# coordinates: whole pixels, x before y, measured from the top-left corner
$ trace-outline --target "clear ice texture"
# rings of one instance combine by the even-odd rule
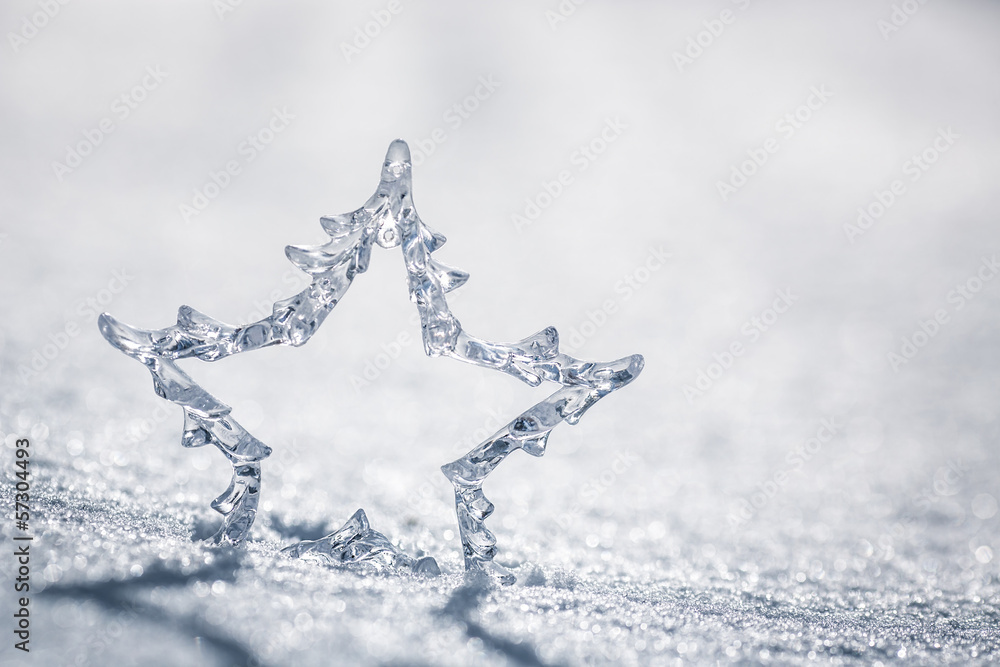
[[[440,575],[440,570],[434,557],[413,558],[407,555],[391,543],[387,537],[371,528],[364,509],[359,509],[341,528],[317,540],[306,540],[282,549],[282,553],[295,558],[300,558],[334,566],[363,563],[372,566],[376,571],[401,570],[429,576]]]
[[[453,485],[466,570],[481,570],[502,583],[512,583],[515,577],[494,562],[496,538],[483,524],[494,508],[481,489],[486,478],[511,452],[521,449],[536,457],[544,453],[550,431],[563,420],[573,425],[601,398],[633,381],[643,369],[643,356],[635,355],[604,363],[582,361],[560,352],[558,333],[552,326],[515,343],[495,343],[467,334],[449,308],[445,295],[465,283],[469,275],[431,258],[447,239],[423,223],[413,205],[410,151],[405,142],[396,139],[388,149],[377,190],[363,207],[349,213],[322,217],[320,223],[332,240],[321,246],[287,246],[288,260],[312,277],[311,285],[297,295],[274,303],[271,316],[239,327],[222,323],[187,306],[179,308],[176,325],[157,330],[139,329],[120,322],[105,313],[98,319],[101,332],[114,347],[148,367],[158,395],[182,407],[184,414],[183,446],[195,447],[213,443],[233,465],[233,479],[229,489],[211,504],[226,518],[214,540],[235,545],[247,538],[256,515],[261,479],[260,462],[272,451],[230,417],[230,408],[208,393],[176,366],[175,360],[192,357],[208,361],[272,345],[298,346],[306,343],[347,291],[355,276],[368,270],[373,243],[387,249],[400,245],[407,273],[409,293],[419,312],[424,352],[431,357],[443,356],[507,373],[534,387],[546,381],[562,385],[555,393],[527,410],[467,454],[441,468]],[[289,548],[292,555],[319,554],[332,562],[345,554],[364,554],[367,559],[390,551],[390,542],[370,529],[361,510],[342,529],[317,542]]]

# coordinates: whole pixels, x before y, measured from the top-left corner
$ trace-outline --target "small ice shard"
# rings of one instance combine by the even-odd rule
[[[179,309],[175,326],[157,330],[140,329],[120,322],[105,313],[99,319],[100,332],[118,350],[142,363],[151,373],[157,395],[184,408],[184,428],[181,441],[186,448],[214,444],[234,466],[230,488],[211,504],[226,517],[215,540],[237,545],[249,535],[256,513],[260,489],[260,462],[272,451],[235,422],[228,406],[206,392],[175,365],[176,360],[193,357],[207,362],[272,345],[300,346],[307,342],[343,297],[355,277],[368,269],[373,246],[401,248],[410,298],[417,306],[425,354],[431,357],[447,357],[512,375],[532,387],[548,381],[561,385],[554,393],[530,408],[464,456],[441,468],[453,486],[466,570],[509,585],[515,577],[495,562],[496,538],[483,524],[494,508],[481,489],[486,477],[512,452],[520,449],[535,457],[544,455],[552,429],[564,421],[573,425],[600,399],[632,382],[642,372],[644,357],[635,354],[610,362],[586,362],[560,352],[558,331],[552,326],[515,343],[496,343],[467,334],[448,306],[446,295],[464,284],[470,275],[431,258],[447,239],[422,222],[412,200],[412,165],[408,146],[400,139],[389,145],[376,192],[356,211],[321,217],[320,223],[331,240],[319,246],[286,246],[287,259],[313,279],[310,285],[298,294],[274,303],[270,317],[234,327],[184,305]],[[402,554],[382,535],[371,530],[361,509],[344,527],[319,541],[296,544],[285,552],[332,562],[377,562],[432,573],[438,569],[434,559],[413,560]]]
[[[342,527],[326,536],[317,540],[306,540],[282,549],[282,553],[291,557],[314,561],[322,564],[336,566],[364,563],[373,566],[377,571],[404,570],[427,576],[435,576],[440,574],[440,569],[433,557],[413,558],[405,554],[388,540],[383,534],[371,529],[368,519],[363,509],[358,509]]]

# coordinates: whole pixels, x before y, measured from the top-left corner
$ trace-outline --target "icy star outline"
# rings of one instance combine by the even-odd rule
[[[193,357],[207,361],[273,345],[301,346],[308,341],[346,292],[355,276],[368,270],[373,243],[385,248],[401,246],[408,277],[409,296],[419,311],[424,351],[430,357],[444,356],[509,374],[534,387],[548,380],[562,387],[523,413],[464,456],[440,468],[453,486],[466,570],[483,570],[502,583],[512,583],[515,577],[494,561],[496,538],[483,524],[495,507],[481,492],[486,477],[513,451],[521,449],[534,456],[543,456],[550,431],[563,420],[574,425],[598,400],[636,379],[643,367],[643,356],[635,354],[607,363],[586,362],[560,353],[557,329],[549,327],[516,343],[495,343],[468,335],[449,309],[445,295],[465,283],[470,275],[437,262],[431,257],[447,240],[422,222],[412,202],[412,170],[409,147],[399,139],[389,145],[376,192],[362,207],[350,213],[322,217],[319,221],[332,240],[321,246],[286,246],[287,259],[312,277],[312,284],[297,295],[274,303],[270,317],[242,326],[227,325],[184,305],[179,308],[176,325],[158,330],[142,330],[120,322],[105,312],[99,319],[100,330],[111,345],[148,367],[157,395],[182,407],[184,415],[183,447],[197,447],[211,443],[221,450],[233,466],[231,487],[211,504],[225,519],[214,541],[236,545],[247,538],[256,515],[261,481],[260,462],[272,452],[230,416],[231,408],[206,392],[176,365],[176,360]]]

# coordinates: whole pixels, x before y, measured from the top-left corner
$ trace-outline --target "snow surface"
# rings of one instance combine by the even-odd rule
[[[734,3],[678,8],[666,3],[585,3],[552,30],[539,3],[409,3],[351,63],[338,47],[384,5],[313,7],[243,4],[219,21],[210,4],[71,3],[25,46],[4,52],[0,295],[1,534],[12,537],[14,439],[32,439],[32,652],[12,649],[13,556],[0,556],[0,663],[7,665],[295,664],[462,665],[921,663],[995,662],[1000,641],[997,381],[1000,376],[1000,281],[988,279],[970,300],[953,296],[999,248],[998,7],[971,1],[927,4],[887,40],[878,31],[891,3]],[[439,257],[473,275],[450,302],[468,332],[495,340],[515,340],[553,324],[580,357],[601,361],[642,352],[647,368],[636,382],[602,401],[576,426],[558,426],[542,459],[515,453],[486,483],[502,562],[520,577],[514,586],[495,590],[463,577],[450,487],[438,470],[554,388],[531,389],[509,377],[422,354],[399,251],[381,251],[309,344],[183,366],[275,452],[264,462],[261,511],[251,544],[229,552],[200,543],[221,521],[208,505],[229,483],[229,466],[217,451],[182,449],[180,409],[155,397],[147,374],[101,339],[90,301],[142,328],[170,325],[182,303],[227,322],[238,323],[306,284],[282,256],[283,246],[322,241],[318,216],[355,209],[373,192],[386,146],[395,136],[437,147],[414,171],[414,198],[424,221],[450,238]],[[435,556],[445,572],[437,578],[330,569],[278,555],[280,547],[336,529],[358,508],[410,554]],[[62,183],[51,165],[104,116],[115,117],[115,131]],[[737,18],[691,66],[678,73],[672,54],[728,6]],[[243,170],[207,208],[186,224],[177,208],[232,158]],[[781,148],[725,203],[715,184],[771,136]],[[843,228],[898,177],[907,185],[887,214],[851,244]],[[292,124],[249,164],[238,146],[267,123],[276,106],[296,114]],[[125,120],[110,107],[156,64],[170,74]],[[902,166],[950,126],[960,138],[915,182]],[[564,169],[573,181],[530,225],[518,230],[512,221]],[[774,126],[824,84],[834,95],[787,139]],[[628,126],[585,171],[572,155],[616,117]],[[689,400],[683,391],[737,340],[746,348],[704,393]],[[940,310],[948,316],[912,359],[893,370],[888,357]],[[501,85],[457,126],[445,114],[491,75]],[[755,339],[742,330],[773,305],[778,290],[791,290],[795,303]],[[38,5],[15,1],[0,10],[3,25],[14,31]],[[64,340],[66,346],[25,378],[35,352]]]

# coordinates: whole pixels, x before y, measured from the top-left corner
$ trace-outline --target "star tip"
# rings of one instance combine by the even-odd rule
[[[386,158],[386,162],[410,162],[411,159],[410,150],[407,143],[401,139],[395,139],[390,145],[387,151]]]

